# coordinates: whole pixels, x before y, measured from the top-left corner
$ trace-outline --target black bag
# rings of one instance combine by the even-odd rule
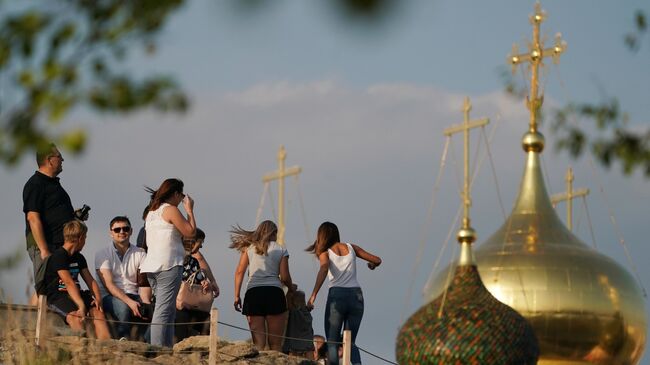
[[[39,295],[46,295],[47,284],[45,281],[45,276],[48,263],[51,255],[46,257],[36,271],[34,280],[36,293]]]

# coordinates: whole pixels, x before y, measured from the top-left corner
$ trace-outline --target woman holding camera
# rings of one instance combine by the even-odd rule
[[[176,299],[181,283],[183,267],[184,251],[182,240],[183,236],[191,237],[195,236],[196,226],[193,210],[194,202],[190,196],[183,193],[184,183],[178,179],[166,179],[157,190],[146,188],[151,194],[151,199],[145,221],[148,250],[147,255],[139,271],[146,274],[155,298],[154,312],[152,319],[150,344],[155,345],[169,347],[173,346],[174,326],[176,311]],[[183,216],[177,206],[182,203],[187,216]]]

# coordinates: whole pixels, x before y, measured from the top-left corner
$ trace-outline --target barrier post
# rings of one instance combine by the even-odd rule
[[[46,328],[47,301],[46,295],[38,295],[38,307],[36,327],[36,331],[35,340],[36,346],[41,346],[42,344],[41,338],[45,336]]]
[[[212,308],[210,314],[210,324],[209,347],[209,365],[216,365],[217,361],[218,337],[217,327],[218,323],[218,309]]]
[[[351,331],[349,330],[344,330],[343,335],[343,365],[350,365],[351,363],[351,347],[352,343],[351,336]]]

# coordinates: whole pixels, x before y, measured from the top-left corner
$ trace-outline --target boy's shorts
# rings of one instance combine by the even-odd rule
[[[78,310],[78,306],[77,306],[69,295],[65,295],[60,297],[47,305],[58,314],[63,316],[67,323],[66,317],[70,313]],[[90,309],[94,300],[93,296],[89,290],[81,290],[81,296],[87,309]]]

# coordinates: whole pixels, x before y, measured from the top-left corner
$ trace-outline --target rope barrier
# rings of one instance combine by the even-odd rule
[[[354,346],[362,352],[363,352],[374,357],[383,361],[390,364],[397,365],[399,365],[396,363],[391,361],[372,353],[360,347],[355,344],[352,345]]]
[[[218,321],[219,324],[232,328],[238,329],[244,331],[259,334],[264,334],[268,336],[276,337],[293,340],[298,341],[309,342],[313,342],[313,337],[312,339],[308,339],[292,337],[272,334],[265,331],[254,331],[247,328],[242,327],[230,324],[224,322]],[[340,345],[343,345],[343,342],[329,341],[325,341],[322,343],[328,343]]]

